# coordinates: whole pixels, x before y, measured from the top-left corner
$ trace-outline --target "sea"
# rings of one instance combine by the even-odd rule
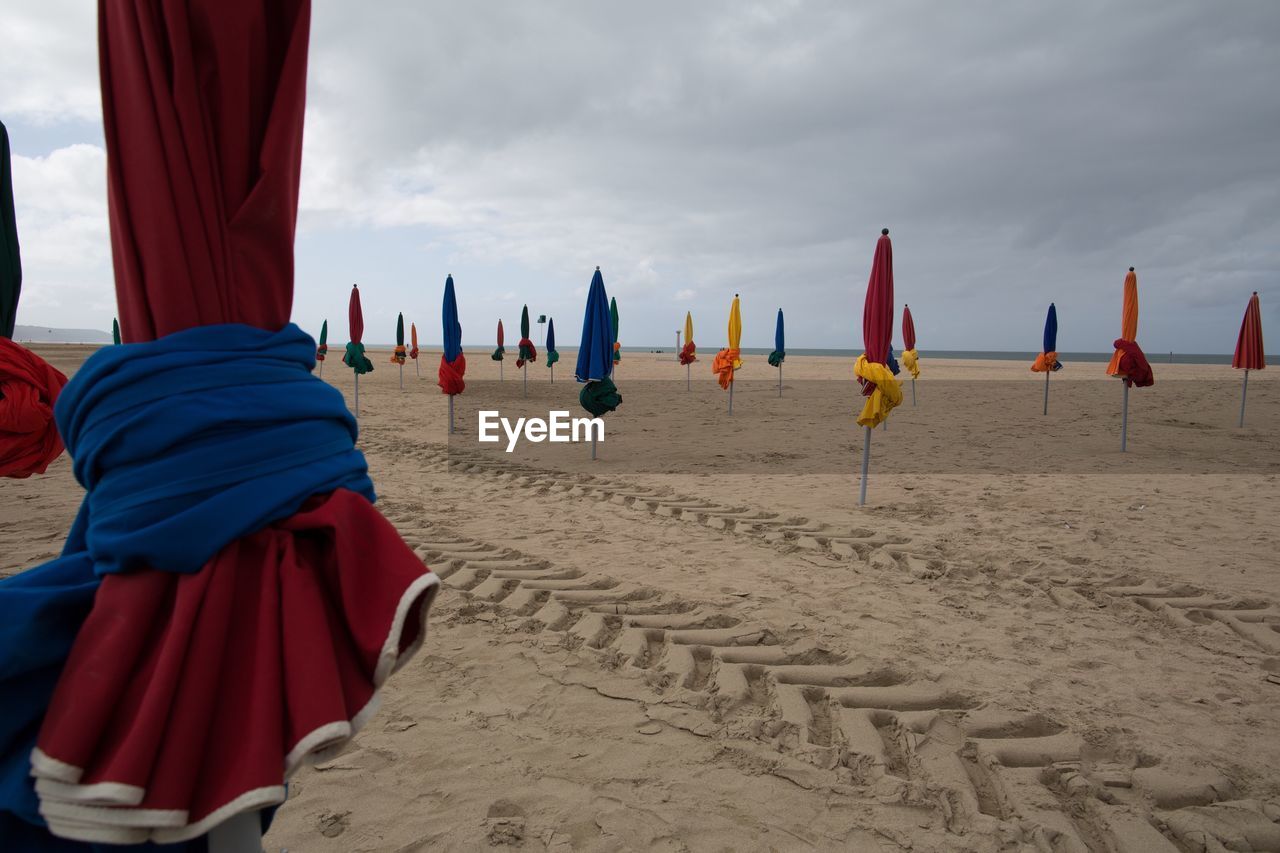
[[[972,360],[1033,361],[1039,353],[1026,351],[985,351],[920,349],[919,354],[924,359],[959,359]],[[1148,359],[1152,364],[1231,364],[1232,354],[1162,353],[1146,352]],[[797,349],[787,348],[787,355],[856,358],[863,350],[841,349]],[[1074,362],[1109,362],[1113,352],[1060,352],[1057,357],[1065,363]],[[623,346],[623,352],[675,353],[672,348],[635,348]],[[742,348],[743,354],[758,355],[768,355],[772,350],[765,348]],[[895,348],[894,355],[900,357],[901,351]],[[1274,357],[1267,355],[1268,361]]]

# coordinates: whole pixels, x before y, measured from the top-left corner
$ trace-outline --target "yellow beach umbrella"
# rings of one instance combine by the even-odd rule
[[[728,347],[719,351],[713,360],[712,371],[717,374],[720,386],[729,392],[729,413],[732,414],[734,372],[741,368],[743,363],[740,356],[740,344],[742,327],[739,297],[736,293],[730,309],[728,328]]]
[[[696,346],[694,342],[693,322],[691,312],[687,312],[684,329],[685,342],[678,357],[679,362],[686,366],[686,390],[691,390],[691,363],[696,360]]]

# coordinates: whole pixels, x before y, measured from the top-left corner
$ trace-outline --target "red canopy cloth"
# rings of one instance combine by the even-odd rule
[[[1117,363],[1120,375],[1127,384],[1139,387],[1148,387],[1154,385],[1154,377],[1152,368],[1140,347],[1136,342],[1121,338],[1115,340],[1113,344],[1118,354]]]
[[[361,302],[357,285],[354,285],[350,295],[348,316],[349,320],[349,338],[352,343],[362,344],[364,325]]]
[[[60,372],[26,348],[0,336],[0,477],[22,478],[44,473],[48,465],[62,453],[63,444],[53,419],[53,406],[67,378]]]
[[[903,345],[904,350],[914,350],[916,343],[916,332],[912,315],[908,306],[904,306],[902,323]]]
[[[1234,369],[1260,370],[1266,368],[1259,297],[1255,290],[1249,301],[1243,320],[1232,363]]]
[[[466,362],[464,353],[460,353],[453,362],[446,361],[446,357],[442,354],[438,371],[438,384],[444,394],[452,396],[463,393],[465,386],[464,378],[466,369]]]
[[[374,711],[378,687],[419,647],[438,582],[364,496],[341,487],[227,545],[192,575],[162,565],[104,576],[50,701],[31,761],[42,813],[55,834],[88,841],[176,841],[196,837],[237,813],[284,802],[284,780],[304,759],[341,747]],[[146,0],[99,0],[99,35],[113,253],[123,329],[128,341],[149,341],[190,327],[235,323],[278,331],[288,322],[293,290],[293,243],[299,179],[310,9],[309,0],[195,0],[160,4]]]
[[[883,229],[876,246],[864,303],[863,320],[863,330],[865,357],[868,362],[885,365],[892,336],[894,293],[893,289],[892,248],[887,229]],[[875,383],[860,378],[863,396],[871,396],[875,390]]]

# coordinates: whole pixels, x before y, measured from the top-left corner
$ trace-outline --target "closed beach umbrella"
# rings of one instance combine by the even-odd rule
[[[399,365],[399,384],[401,391],[403,388],[403,369],[407,356],[404,333],[403,314],[399,313],[396,326],[396,344],[390,359],[391,363],[395,363]]]
[[[684,335],[685,342],[679,356],[680,363],[686,366],[686,385],[688,391],[691,387],[691,364],[696,360],[696,349],[691,312],[686,312]]]
[[[782,309],[778,310],[775,331],[775,347],[768,357],[769,364],[778,368],[779,373],[778,384],[778,394],[782,397],[782,366],[785,356],[784,316]]]
[[[608,298],[600,271],[597,266],[589,288],[574,379],[584,384],[579,396],[580,405],[594,417],[599,417],[617,408],[623,400],[612,380],[614,344]],[[593,431],[592,458],[596,458],[595,435]]]
[[[1107,369],[1107,374],[1123,379],[1122,423],[1121,428],[1121,452],[1127,451],[1127,409],[1129,387],[1147,387],[1154,384],[1153,371],[1136,340],[1138,327],[1138,297],[1136,272],[1131,266],[1124,280],[1123,291],[1122,324],[1121,336],[1114,341],[1115,351]]]
[[[454,401],[453,397],[463,392],[465,387],[464,377],[466,368],[466,360],[461,348],[462,328],[459,321],[454,282],[450,274],[446,279],[444,290],[442,308],[443,338],[443,351],[438,372],[438,384],[444,394],[449,395],[449,430],[451,435],[454,431],[453,416]]]
[[[1259,298],[1258,294],[1255,290],[1247,305],[1232,363],[1233,368],[1244,370],[1239,426],[1243,426],[1247,390],[1248,374],[1250,370],[1260,370],[1265,368],[1265,359]]]
[[[555,347],[554,318],[548,319],[548,326],[546,336],[546,363],[550,371],[550,377],[552,384],[554,381],[554,365],[559,359],[559,354]]]
[[[284,803],[286,779],[309,757],[342,750],[370,716],[382,684],[418,650],[437,581],[373,506],[373,486],[342,394],[312,374],[315,341],[290,321],[309,22],[306,0],[186,0],[182,3],[117,0],[99,5],[99,52],[116,293],[129,345],[97,350],[58,399],[55,415],[86,497],[59,559],[0,581],[0,848],[17,851],[86,849],[50,837],[105,844],[195,842],[179,850],[229,849],[228,839],[261,833],[261,810]],[[259,849],[255,839],[233,849]]]
[[[530,338],[530,323],[527,305],[522,307],[521,324],[521,338],[518,345],[517,367],[523,370],[524,395],[527,396],[527,364],[537,360],[537,352]]]
[[[865,504],[870,452],[871,430],[886,420],[889,414],[902,400],[901,388],[886,363],[890,347],[893,317],[893,290],[892,247],[887,227],[882,232],[876,247],[864,302],[863,319],[864,352],[856,361],[854,370],[866,400],[856,422],[865,428],[859,504]]]
[[[323,376],[323,369],[328,350],[327,341],[328,329],[327,324],[327,320],[323,320],[316,351],[315,358],[319,366],[318,376]]]
[[[904,344],[902,355],[902,363],[911,374],[912,401],[913,407],[916,403],[915,381],[919,375],[918,353],[916,349],[916,332],[913,318],[909,306],[904,305],[902,321],[902,329]]]
[[[609,314],[610,315],[613,339],[613,349],[612,360],[615,365],[619,362],[621,358],[619,336],[619,315],[616,300],[616,298],[612,298],[610,302]]]
[[[349,340],[343,356],[343,362],[354,371],[354,405],[353,410],[358,420],[359,408],[359,376],[373,371],[373,363],[365,356],[365,348],[362,342],[364,326],[360,296],[357,285],[353,284],[349,300]]]
[[[504,354],[505,354],[504,341],[504,330],[502,321],[500,319],[497,324],[496,339],[497,345],[491,356],[492,360],[499,362],[500,370],[500,382],[502,377]]]
[[[1062,365],[1057,357],[1056,346],[1056,341],[1058,329],[1058,321],[1055,303],[1051,303],[1048,309],[1044,329],[1042,349],[1030,369],[1034,372],[1044,372],[1045,380],[1043,414],[1047,416],[1047,408],[1049,392],[1049,379],[1050,373],[1061,369]]]
[[[10,152],[7,131],[0,122],[0,477],[21,478],[43,473],[64,449],[54,421],[54,404],[67,381],[65,376],[27,348],[14,343],[10,339],[14,331],[22,277],[10,167]]]
[[[718,351],[713,360],[712,372],[716,373],[721,387],[729,392],[729,413],[732,414],[733,385],[735,372],[743,363],[740,356],[741,320],[739,295],[735,294],[730,310],[728,325],[728,347]]]
[[[121,345],[121,339],[118,319],[113,319],[113,327],[112,329],[113,345]]]
[[[420,375],[418,364],[419,353],[418,338],[416,330],[416,324],[411,323],[410,328],[410,342],[409,357],[414,361],[415,367],[415,376]]]

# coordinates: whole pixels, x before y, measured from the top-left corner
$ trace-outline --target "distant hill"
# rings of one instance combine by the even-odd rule
[[[43,343],[111,344],[113,339],[110,332],[86,329],[64,329],[36,326],[16,325],[13,339],[18,342]]]

